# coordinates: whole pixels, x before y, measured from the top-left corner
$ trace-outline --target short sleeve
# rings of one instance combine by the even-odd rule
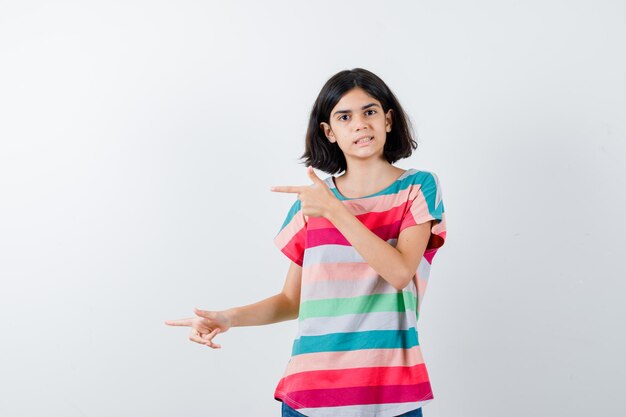
[[[306,243],[306,235],[307,217],[303,215],[300,200],[296,200],[292,205],[279,231],[273,240],[275,245],[291,260],[302,267]]]
[[[409,201],[400,224],[400,232],[408,227],[417,225],[431,220],[435,220],[431,229],[431,236],[428,244],[427,249],[434,249],[443,246],[446,236],[446,225],[444,205],[443,203],[441,186],[437,174],[430,172],[420,172],[410,186]]]

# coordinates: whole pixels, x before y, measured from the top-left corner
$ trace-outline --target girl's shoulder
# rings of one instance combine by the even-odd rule
[[[417,178],[426,178],[431,177],[436,179],[437,175],[434,171],[430,170],[414,168],[408,168],[405,173],[406,174],[402,177],[409,177],[409,176]]]
[[[436,177],[435,173],[431,171],[415,168],[407,168],[403,174],[398,177],[398,180],[403,180],[409,177],[413,179],[422,178],[431,176]],[[332,175],[328,175],[322,179],[329,187],[334,188],[335,186],[335,181],[336,177]]]
[[[432,171],[422,169],[414,168],[408,168],[402,175],[399,179],[418,184],[429,180],[433,180],[437,181],[437,175]]]

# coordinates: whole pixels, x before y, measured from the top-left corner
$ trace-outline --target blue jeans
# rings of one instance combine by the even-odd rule
[[[300,417],[305,416],[286,404],[285,402],[282,402],[282,412],[281,417]],[[395,417],[422,417],[422,408],[419,408],[400,415]]]

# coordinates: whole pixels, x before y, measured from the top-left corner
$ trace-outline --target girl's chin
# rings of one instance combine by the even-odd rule
[[[344,151],[344,155],[349,158],[349,157],[353,157],[356,159],[371,159],[369,158],[376,159],[384,159],[384,154],[383,149],[376,150],[372,150],[365,148],[366,149],[358,150],[354,151],[347,154]]]

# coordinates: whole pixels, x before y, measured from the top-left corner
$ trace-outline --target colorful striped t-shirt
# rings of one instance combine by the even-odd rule
[[[322,217],[303,216],[299,199],[294,202],[274,240],[277,247],[290,259],[302,267],[301,293],[297,335],[293,343],[291,357],[273,396],[308,417],[394,417],[423,406],[433,399],[428,373],[422,355],[418,338],[417,321],[434,255],[444,242],[447,233],[439,178],[432,172],[408,169],[393,183],[379,192],[360,198],[346,198],[338,192],[331,175],[324,180],[336,197],[372,232],[395,247],[400,232],[408,227],[434,220],[429,242],[412,281],[402,291],[398,290],[376,273],[330,221]]]

